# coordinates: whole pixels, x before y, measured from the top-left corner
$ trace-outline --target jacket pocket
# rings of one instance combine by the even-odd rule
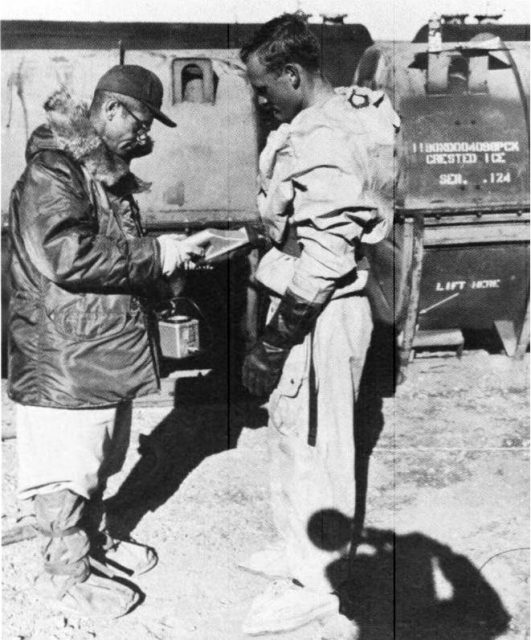
[[[115,336],[124,330],[132,315],[124,310],[107,308],[101,298],[95,298],[84,296],[72,302],[52,310],[47,310],[48,316],[53,323],[55,330],[63,337],[71,339],[76,338],[84,340],[95,340]]]

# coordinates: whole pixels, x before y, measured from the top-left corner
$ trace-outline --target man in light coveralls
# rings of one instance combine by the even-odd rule
[[[241,56],[260,105],[269,110],[283,124],[270,134],[260,162],[258,207],[273,248],[262,257],[255,279],[271,292],[272,302],[265,331],[244,359],[243,380],[249,391],[261,397],[270,394],[268,435],[270,448],[271,506],[280,541],[269,548],[256,553],[240,566],[276,579],[254,602],[244,624],[245,633],[256,634],[289,630],[338,611],[339,603],[326,571],[330,564],[349,554],[349,543],[332,551],[325,541],[331,535],[325,518],[317,525],[318,534],[308,535],[308,525],[330,510],[352,519],[355,501],[354,448],[354,406],[372,330],[371,308],[364,292],[368,274],[368,262],[361,257],[361,244],[383,240],[391,224],[394,177],[394,137],[400,121],[384,94],[357,87],[334,89],[320,72],[320,45],[300,14],[285,14],[266,23],[242,50]]]

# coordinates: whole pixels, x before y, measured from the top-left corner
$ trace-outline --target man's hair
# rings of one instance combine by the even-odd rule
[[[251,55],[256,53],[260,62],[265,66],[268,72],[279,72],[287,63],[297,63],[310,72],[314,73],[320,70],[320,48],[319,41],[310,29],[302,14],[298,13],[284,14],[265,23],[241,49],[240,54],[242,60],[245,64]]]

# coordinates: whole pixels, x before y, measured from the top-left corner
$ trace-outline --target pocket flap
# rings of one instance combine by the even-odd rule
[[[282,374],[277,389],[278,393],[285,396],[293,397],[297,395],[304,380],[308,377],[309,365],[309,343],[310,337],[308,336],[302,344],[296,345],[292,348],[283,368]]]

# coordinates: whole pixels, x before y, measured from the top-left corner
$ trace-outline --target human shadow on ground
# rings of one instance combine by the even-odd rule
[[[344,559],[330,564],[327,570],[330,581],[340,598],[342,613],[358,627],[358,640],[492,640],[507,629],[510,618],[498,595],[472,563],[463,555],[454,553],[450,547],[417,532],[397,536],[393,531],[368,528],[361,533],[358,545],[350,560],[350,576],[345,579]],[[308,534],[316,546],[330,550],[342,548],[348,538],[350,524],[345,516],[336,511],[331,510],[314,514],[308,525]],[[327,535],[322,536],[324,522]]]
[[[184,288],[180,293],[184,300],[194,299],[202,330],[201,340],[204,350],[196,357],[183,361],[163,362],[163,374],[179,369],[210,368],[212,372],[204,376],[176,378],[174,390],[174,407],[149,435],[141,435],[139,445],[140,458],[115,495],[106,501],[108,527],[118,536],[128,536],[148,511],[153,511],[166,502],[179,488],[184,479],[206,458],[235,447],[243,428],[262,428],[267,422],[267,412],[260,407],[264,400],[256,400],[246,394],[241,385],[241,366],[245,352],[246,338],[242,324],[245,312],[245,288],[248,277],[248,265],[242,257],[216,266],[206,271],[188,273]]]
[[[258,428],[267,424],[267,413],[258,403],[242,394],[234,395],[229,394],[225,376],[216,375],[212,378],[206,378],[176,392],[176,405],[149,435],[141,435],[139,439],[139,459],[123,482],[115,495],[105,501],[108,527],[113,534],[120,537],[128,536],[147,512],[154,511],[174,495],[185,478],[206,458],[235,447],[242,428]]]
[[[355,423],[354,427],[355,449],[355,465],[356,499],[353,533],[354,541],[360,534],[363,528],[365,519],[370,457],[377,443],[384,426],[383,403],[385,398],[394,397],[399,378],[399,359],[394,327],[389,325],[375,323],[369,349],[367,354],[355,408]]]

